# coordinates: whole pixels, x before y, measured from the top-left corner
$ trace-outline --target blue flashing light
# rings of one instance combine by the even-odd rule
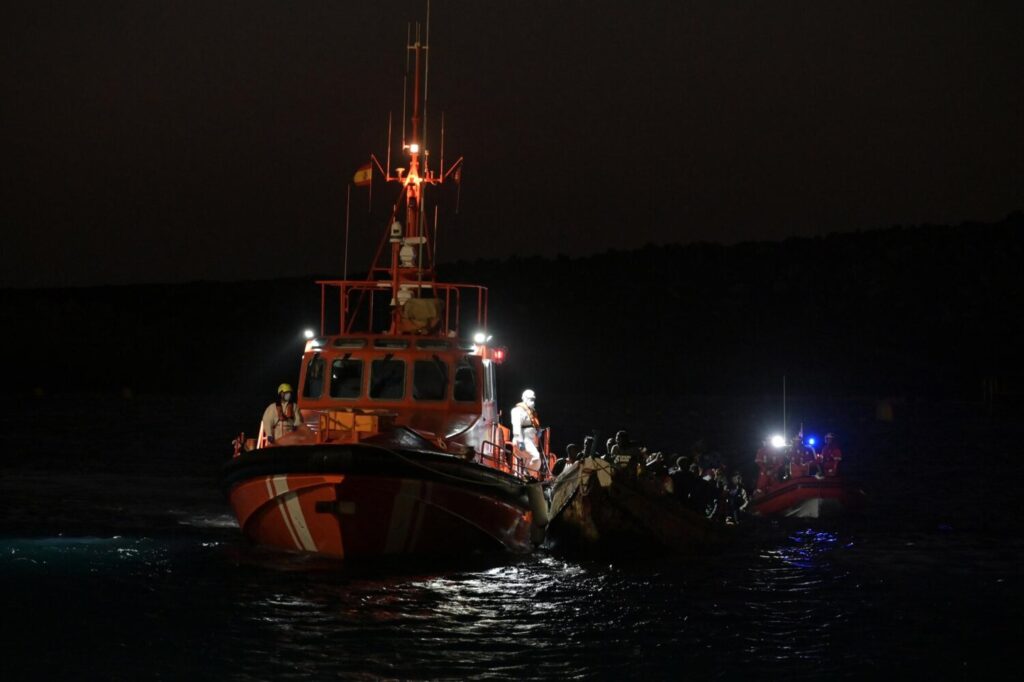
[[[808,444],[813,447],[816,443],[816,438],[814,437],[809,437],[808,440]]]

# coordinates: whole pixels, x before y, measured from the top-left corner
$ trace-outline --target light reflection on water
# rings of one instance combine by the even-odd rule
[[[5,679],[312,679],[747,678],[799,680],[827,677],[879,679],[912,672],[915,678],[985,678],[986,663],[997,662],[1024,641],[1018,501],[983,466],[966,472],[961,461],[977,439],[958,439],[959,429],[914,448],[911,437],[861,448],[871,502],[864,523],[834,529],[798,523],[769,525],[719,553],[680,559],[578,559],[541,552],[529,557],[468,557],[442,565],[403,563],[346,568],[331,560],[264,551],[246,544],[215,480],[225,442],[223,412],[215,410],[185,438],[136,438],[138,433],[170,433],[177,415],[194,413],[195,398],[138,400],[139,413],[127,434],[122,417],[97,431],[94,415],[70,400],[31,405],[27,417],[16,400],[0,412],[7,420],[8,450],[32,455],[7,461],[0,481],[0,607],[5,615]],[[989,447],[977,457],[1018,467],[1016,436],[1003,447]],[[23,430],[24,419],[41,420],[38,428]],[[893,466],[915,474],[892,476]]]
[[[280,593],[252,602],[256,620],[273,630],[277,655],[289,659],[309,655],[318,634],[343,633],[362,641],[373,664],[398,677],[505,677],[670,674],[678,664],[706,672],[777,664],[797,675],[818,671],[832,642],[817,629],[814,619],[835,606],[817,592],[827,582],[807,572],[837,543],[838,535],[800,533],[758,554],[756,546],[723,557],[641,563],[626,561],[577,561],[541,554],[523,559],[500,558],[494,566],[424,575],[416,573],[371,579],[324,572],[313,575],[287,570],[275,574],[292,579],[300,599],[282,599]],[[335,661],[333,670],[355,673],[360,669],[351,661]],[[252,587],[257,592],[267,588],[257,580]]]
[[[0,540],[0,569],[5,570],[22,570],[62,572],[73,574],[77,571],[86,570],[94,572],[141,564],[148,566],[166,564],[169,558],[169,546],[147,538],[126,538],[119,535],[107,538],[93,537],[61,537]]]
[[[746,677],[816,679],[822,676],[880,677],[910,663],[941,678],[963,669],[978,672],[996,649],[1024,640],[1017,613],[1022,607],[1019,566],[1024,555],[1019,539],[967,533],[952,525],[894,528],[885,515],[851,526],[826,527],[797,522],[765,525],[719,553],[671,559],[565,557],[542,551],[528,557],[472,556],[443,564],[402,561],[356,567],[321,558],[268,551],[247,545],[215,484],[176,474],[159,477],[78,476],[61,478],[23,474],[0,481],[8,506],[0,530],[0,608],[18,616],[19,627],[6,641],[14,676],[240,679],[366,678],[430,679]],[[61,642],[62,656],[50,655],[53,641]]]
[[[566,558],[543,552],[527,557],[473,557],[459,565],[397,564],[348,568],[330,560],[265,551],[202,524],[186,524],[175,533],[145,537],[58,537],[0,540],[0,578],[21,585],[22,595],[4,595],[10,608],[25,610],[43,594],[63,595],[59,609],[34,606],[25,633],[59,623],[72,648],[86,650],[101,670],[132,677],[157,671],[235,679],[257,679],[331,675],[423,679],[675,676],[681,669],[699,675],[765,674],[810,679],[825,674],[869,676],[902,660],[900,650],[926,645],[892,619],[893,610],[928,609],[928,592],[897,591],[900,574],[879,556],[897,544],[905,554],[897,565],[928,560],[916,553],[923,539],[899,541],[889,537],[801,527],[771,530],[716,555],[656,560]],[[1002,589],[1013,552],[1002,562],[986,554],[993,589]],[[107,635],[98,645],[88,634],[99,618]],[[931,583],[957,582],[957,572],[933,575]],[[207,654],[193,658],[177,655],[181,648],[196,647]],[[40,649],[34,637],[20,641],[28,651]],[[932,624],[929,637],[951,635]]]

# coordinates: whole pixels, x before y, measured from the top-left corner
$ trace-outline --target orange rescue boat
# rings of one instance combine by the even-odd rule
[[[432,232],[426,220],[426,192],[458,178],[462,158],[445,167],[443,149],[439,167],[432,169],[422,143],[426,132],[420,118],[420,79],[426,72],[427,46],[420,41],[418,24],[408,47],[414,75],[409,139],[402,141],[407,167],[391,169],[389,150],[385,169],[375,157],[357,175],[356,184],[372,183],[378,173],[398,194],[367,279],[321,281],[320,333],[307,341],[302,359],[297,397],[305,425],[271,442],[261,433],[258,439],[236,438],[235,456],[223,471],[223,483],[244,534],[260,545],[349,559],[411,554],[451,554],[494,549],[527,552],[543,538],[548,506],[541,486],[550,478],[549,432],[542,432],[542,471],[530,471],[497,418],[495,370],[506,352],[489,344],[486,287],[439,282],[434,274]]]
[[[758,481],[748,509],[754,515],[767,517],[822,518],[839,516],[848,511],[857,511],[863,506],[864,492],[849,483],[840,473],[841,455],[837,448],[815,452],[813,440],[805,441],[801,434],[788,443],[781,437],[765,442],[755,458],[759,468]]]

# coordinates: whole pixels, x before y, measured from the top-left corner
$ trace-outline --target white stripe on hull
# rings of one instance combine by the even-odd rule
[[[399,491],[395,496],[384,553],[391,554],[404,552],[408,542],[413,510],[419,498],[421,481],[404,480],[401,484]]]
[[[267,487],[272,496],[276,500],[281,511],[284,522],[295,544],[297,549],[316,553],[317,547],[311,536],[300,505],[297,493],[288,491],[287,476],[276,476],[267,479]]]
[[[843,506],[841,502],[834,498],[815,497],[804,500],[799,504],[792,507],[785,512],[785,516],[793,518],[811,518],[815,519],[838,515],[843,510]]]
[[[407,551],[413,551],[421,530],[424,517],[426,513],[432,490],[432,484],[428,482],[422,482],[421,499],[418,505],[418,511],[413,529],[406,544]]]
[[[806,499],[785,511],[785,516],[793,518],[818,518],[819,516],[821,498],[816,497]]]

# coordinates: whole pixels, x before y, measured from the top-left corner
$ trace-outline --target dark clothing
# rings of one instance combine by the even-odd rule
[[[745,489],[741,484],[728,488],[727,497],[729,505],[729,515],[733,522],[738,522],[740,513],[745,509],[749,501],[748,495]]]

